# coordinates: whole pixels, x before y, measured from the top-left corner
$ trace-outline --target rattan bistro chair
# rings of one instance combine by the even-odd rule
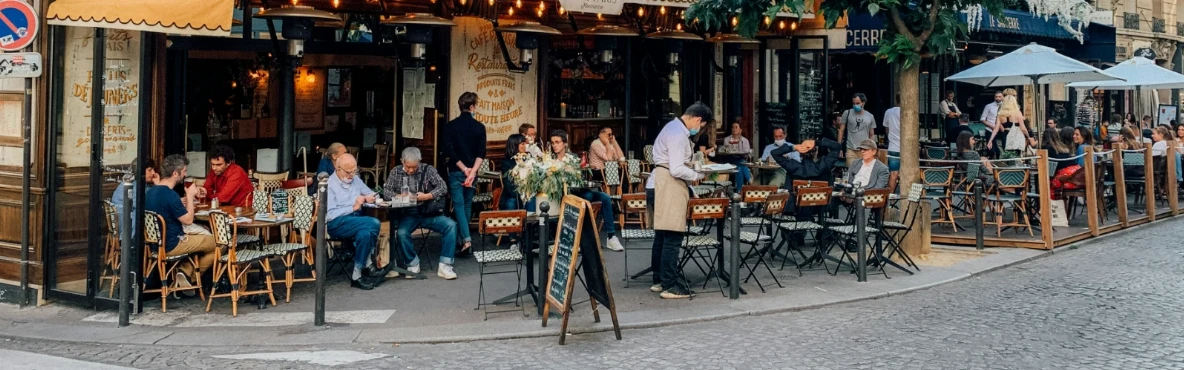
[[[958,232],[958,226],[954,218],[954,214],[953,205],[951,201],[952,193],[954,167],[951,166],[947,167],[921,167],[921,179],[924,185],[926,193],[923,198],[936,202],[938,206],[939,219],[932,221],[933,224],[944,223],[948,223],[953,228],[954,232]]]
[[[635,159],[627,159],[626,163],[628,183],[628,192],[639,192],[644,191],[644,183],[641,176],[642,168],[641,160]]]
[[[273,283],[272,273],[268,259],[272,255],[265,251],[253,249],[238,249],[236,239],[237,229],[235,223],[235,218],[221,211],[212,211],[209,215],[212,232],[217,246],[216,257],[213,269],[213,281],[218,281],[225,277],[230,281],[229,290],[225,292],[219,292],[219,284],[215,284],[211,291],[207,303],[206,312],[210,311],[215,298],[230,298],[232,307],[232,316],[237,317],[238,299],[243,296],[266,294],[272,306],[276,305],[272,287]],[[253,291],[248,288],[247,274],[253,266],[262,269],[265,282],[262,289]]]
[[[289,175],[287,172],[273,173],[253,172],[252,175],[258,182],[258,189],[270,194],[270,192],[283,187],[283,183],[289,179]]]
[[[484,319],[488,320],[488,306],[496,303],[486,302],[484,279],[486,275],[514,273],[517,275],[517,283],[514,288],[515,292],[515,305],[526,316],[525,310],[521,302],[522,269],[524,258],[521,248],[495,249],[488,248],[486,244],[487,236],[507,236],[511,234],[520,234],[524,232],[527,214],[525,210],[515,210],[511,211],[490,211],[482,212],[479,217],[478,233],[481,237],[481,242],[473,254],[474,259],[479,263],[479,286],[478,309],[484,309]],[[488,271],[489,267],[513,265],[513,269]],[[514,311],[512,310],[494,311],[494,313]]]
[[[180,254],[168,257],[166,250],[165,236],[167,231],[163,216],[151,211],[145,211],[144,234],[145,249],[143,266],[145,270],[143,275],[145,280],[155,272],[159,275],[160,287],[156,289],[145,289],[142,293],[161,293],[161,312],[167,312],[167,301],[170,294],[190,290],[196,290],[201,298],[205,300],[204,292],[201,286],[201,278],[194,278],[192,286],[184,288],[177,286],[174,277],[181,263],[188,262],[194,266],[195,275],[200,276],[202,272],[199,268],[199,262],[196,254]]]
[[[285,267],[284,284],[286,289],[285,302],[290,302],[292,286],[297,282],[315,282],[317,278],[314,267],[315,253],[315,238],[313,234],[313,228],[317,207],[312,196],[302,196],[293,199],[293,211],[294,219],[291,225],[293,232],[289,234],[288,242],[264,245],[261,249],[266,253],[280,258]],[[296,278],[294,269],[298,262],[309,268],[311,276],[303,278]]]
[[[618,235],[623,243],[624,250],[624,264],[626,276],[625,283],[626,288],[630,280],[631,273],[628,266],[629,256],[629,252],[635,250],[643,250],[648,251],[652,250],[652,245],[646,243],[644,246],[632,247],[630,245],[632,241],[642,239],[653,239],[655,236],[655,232],[651,225],[649,225],[648,202],[644,193],[639,193],[635,194],[623,194],[622,199],[623,211],[621,214],[622,224],[622,228],[618,230]],[[631,229],[627,228],[628,220],[628,215],[633,215],[635,214],[639,216],[640,229]]]
[[[380,182],[385,181],[388,169],[389,155],[389,146],[386,144],[374,144],[376,159],[372,167],[359,167],[358,170],[360,175],[368,175],[373,181],[373,186],[378,187]]]
[[[106,219],[107,230],[108,232],[102,262],[99,284],[100,291],[104,281],[111,280],[111,285],[109,291],[109,298],[113,297],[114,292],[119,280],[120,256],[121,241],[119,231],[118,214],[114,206],[109,199],[103,202]]]
[[[995,217],[994,223],[997,227],[997,237],[1001,235],[1002,227],[1026,227],[1030,235],[1034,237],[1030,222],[1029,212],[1027,206],[1027,190],[1030,177],[1028,168],[996,168],[994,174],[996,181],[996,188],[986,201],[991,203]],[[1013,212],[1013,219],[1010,223],[1004,222],[1003,213],[1009,205]]]

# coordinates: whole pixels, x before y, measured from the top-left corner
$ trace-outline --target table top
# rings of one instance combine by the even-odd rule
[[[395,202],[387,201],[380,203],[368,203],[363,205],[364,208],[377,209],[389,209],[387,210],[412,208],[417,207],[419,203],[414,201],[410,202]]]
[[[757,163],[745,163],[750,169],[771,170],[776,169],[780,169],[781,167],[775,164]]]
[[[284,215],[282,219],[272,221],[258,220],[253,218],[259,213],[250,207],[241,207],[241,212],[235,213],[235,206],[221,206],[218,210],[224,212],[237,218],[243,217],[252,219],[248,222],[236,222],[236,227],[241,228],[268,228],[288,224],[294,221],[289,215]],[[203,213],[195,214],[195,219],[200,221],[209,222],[208,209],[208,204],[205,211],[198,211]]]
[[[500,179],[502,174],[500,171],[482,171],[478,173],[478,177],[480,178],[487,179]]]

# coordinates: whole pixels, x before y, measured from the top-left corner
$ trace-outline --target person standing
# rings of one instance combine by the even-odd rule
[[[896,94],[896,99],[897,105],[889,109],[885,112],[883,121],[886,128],[888,141],[887,156],[887,165],[890,172],[888,187],[891,191],[895,191],[900,168],[900,109],[899,104],[900,100],[900,96]]]
[[[792,147],[794,144],[786,140],[786,133],[784,128],[780,127],[775,127],[771,132],[774,142],[764,147],[762,153],[760,161],[770,163],[776,163],[772,153],[777,149],[788,145]],[[787,174],[784,169],[777,169],[772,178],[767,184],[774,186],[780,186],[786,183]],[[782,157],[792,160],[801,161],[800,153],[796,152],[789,152]],[[841,138],[841,132],[839,135]]]
[[[462,246],[461,253],[469,252],[472,242],[469,226],[469,221],[472,215],[472,201],[475,194],[475,179],[486,156],[486,135],[485,126],[473,117],[478,100],[477,94],[465,91],[457,101],[461,112],[460,116],[448,123],[444,132],[443,148],[449,171],[448,185]]]
[[[385,193],[390,195],[401,194],[405,189],[420,206],[401,210],[392,210],[390,219],[397,220],[397,232],[390,236],[392,246],[398,245],[407,263],[407,270],[415,275],[420,273],[420,259],[416,254],[411,232],[418,228],[423,228],[439,233],[442,240],[437,275],[446,280],[455,280],[457,276],[453,268],[457,234],[457,224],[443,214],[443,208],[431,209],[437,199],[444,199],[448,190],[447,185],[433,166],[421,163],[422,157],[421,151],[416,146],[403,149],[401,157],[402,166],[393,168],[384,186]]]
[[[197,196],[210,199],[218,199],[224,205],[247,207],[254,188],[246,172],[235,161],[235,152],[227,146],[219,145],[212,148],[209,157],[210,169],[203,187],[198,190]]]
[[[351,154],[341,154],[337,160],[334,175],[328,178],[327,193],[326,225],[328,234],[337,239],[352,239],[355,250],[354,255],[354,267],[351,277],[351,287],[367,290],[373,289],[377,283],[363,278],[363,271],[367,266],[374,251],[377,237],[380,231],[380,222],[376,218],[362,215],[361,208],[364,204],[376,202],[376,193],[367,186],[357,175],[357,162]],[[370,275],[383,276],[389,271]],[[392,266],[388,263],[386,270]]]
[[[711,121],[712,113],[710,108],[702,102],[696,102],[686,109],[683,115],[667,123],[656,138],[653,149],[653,155],[655,167],[647,181],[647,203],[653,206],[652,216],[655,233],[651,264],[654,281],[651,291],[660,292],[663,299],[678,299],[691,297],[693,293],[685,283],[678,265],[679,255],[687,227],[688,205],[691,196],[688,182],[699,181],[705,176],[686,166],[692,155],[690,137],[696,134]]]
[[[864,108],[867,101],[867,96],[861,93],[855,93],[852,98],[852,108],[843,112],[842,117],[843,129],[840,130],[841,136],[839,142],[846,138],[846,161],[848,168],[856,161],[860,158],[858,151],[858,146],[863,140],[872,139],[874,136],[874,130],[877,126],[874,116]]]
[[[947,143],[955,143],[957,138],[957,134],[951,132],[954,132],[958,125],[958,119],[962,113],[955,102],[955,93],[952,91],[946,91],[946,99],[941,102],[940,106],[940,110],[944,118],[944,126],[946,129],[947,134],[946,139]]]
[[[202,272],[210,270],[215,258],[216,242],[211,235],[189,235],[184,233],[185,226],[192,225],[195,218],[196,196],[200,189],[193,185],[184,188],[184,201],[173,189],[187,177],[188,158],[181,154],[174,154],[165,158],[161,165],[162,176],[153,187],[147,189],[145,193],[144,209],[158,214],[164,219],[166,256],[170,257],[188,254],[199,254],[197,267],[186,261],[181,264],[176,274],[175,284],[182,288],[191,286],[192,279],[199,279]]]
[[[994,93],[994,98],[993,102],[985,106],[979,120],[986,126],[987,131],[994,132],[995,130],[999,107],[1003,100],[1003,94],[1000,90]],[[987,146],[991,148],[991,158],[998,158],[999,153],[998,152],[1000,147],[1002,147],[1002,142],[992,144]]]

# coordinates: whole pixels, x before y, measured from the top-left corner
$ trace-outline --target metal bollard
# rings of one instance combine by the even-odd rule
[[[865,190],[861,185],[857,185],[854,190],[855,201],[856,238],[855,242],[857,251],[857,281],[862,282],[867,282],[867,253],[864,244],[866,240],[866,226],[867,220],[864,205],[864,196]]]
[[[983,186],[981,179],[976,179],[973,184],[975,223],[976,247],[977,250],[983,250],[984,246],[983,203],[984,203]]]
[[[733,194],[731,199],[730,212],[731,216],[729,225],[731,236],[731,245],[729,249],[729,261],[730,285],[729,298],[734,300],[739,298],[740,290],[739,286],[740,248],[740,229],[741,225],[740,220],[740,194]]]
[[[121,226],[119,231],[121,240],[119,277],[120,281],[119,290],[119,316],[118,327],[125,327],[130,325],[130,316],[132,309],[132,299],[133,295],[131,291],[133,286],[131,276],[132,249],[133,245],[131,228],[133,224],[131,216],[132,208],[132,201],[131,190],[134,184],[134,178],[130,173],[123,177],[124,189],[122,211],[119,216]]]
[[[549,276],[546,275],[550,260],[549,253],[549,248],[547,240],[548,231],[546,225],[547,221],[549,217],[548,213],[550,209],[549,202],[543,201],[537,207],[539,214],[539,234],[538,238],[540,242],[539,249],[539,261],[537,261],[538,276],[535,278],[541,281],[550,281]],[[536,288],[539,292],[540,297],[545,297],[546,292],[544,290],[548,287],[536,284]],[[537,304],[537,310],[540,317],[544,314],[542,304]]]
[[[327,249],[327,224],[326,220],[327,210],[327,190],[328,174],[320,174],[318,185],[318,201],[317,228],[315,252],[315,268],[317,278],[315,282],[315,299],[314,326],[321,326],[325,325],[325,289]]]

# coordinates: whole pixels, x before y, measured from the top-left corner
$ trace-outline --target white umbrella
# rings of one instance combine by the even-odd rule
[[[1153,96],[1155,92],[1147,90],[1166,89],[1179,89],[1184,88],[1184,75],[1159,66],[1152,60],[1141,57],[1135,57],[1105,70],[1106,73],[1123,80],[1082,82],[1072,83],[1067,86],[1075,88],[1113,90],[1135,90],[1136,114],[1141,116],[1146,112],[1151,112],[1157,109],[1158,100],[1143,102],[1143,96]]]
[[[1028,45],[996,58],[948,77],[947,80],[969,83],[984,86],[1004,86],[1033,85],[1036,92],[1037,113],[1029,117],[1040,117],[1041,90],[1038,85],[1057,83],[1068,83],[1090,81],[1103,81],[1116,80],[1117,78],[1094,67],[1058,53],[1054,49],[1034,43]],[[1038,129],[1042,134],[1044,125],[1037,125]]]

